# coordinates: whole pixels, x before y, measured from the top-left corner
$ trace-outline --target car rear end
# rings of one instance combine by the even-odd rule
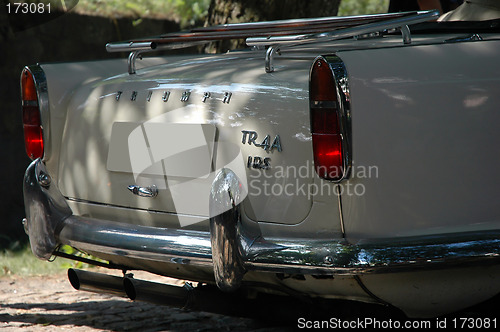
[[[378,40],[341,41],[345,46],[318,43],[287,51],[275,59],[272,71],[268,65],[269,51],[238,51],[225,54],[145,59],[145,66],[126,73],[126,62],[117,60],[79,64],[28,66],[34,80],[22,79],[25,134],[28,153],[34,160],[25,174],[26,227],[35,256],[46,259],[59,254],[58,245],[67,244],[108,261],[116,268],[145,270],[164,275],[218,285],[218,289],[229,292],[255,284],[283,292],[291,290],[314,297],[339,298],[370,302],[392,303],[413,317],[453,311],[498,293],[498,209],[491,197],[498,196],[498,178],[492,171],[499,164],[491,143],[499,140],[493,124],[498,120],[496,88],[500,77],[492,68],[500,44],[494,39],[479,42],[443,44],[443,36],[424,38],[408,46],[397,35]],[[467,68],[471,52],[481,58],[477,66]],[[447,294],[468,288],[453,298]]]

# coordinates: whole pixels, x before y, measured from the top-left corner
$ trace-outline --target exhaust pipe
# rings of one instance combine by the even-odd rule
[[[194,310],[198,310],[224,314],[229,314],[233,313],[236,302],[236,297],[222,293],[218,288],[209,286],[194,288],[188,284],[183,287],[170,285],[147,281],[134,279],[129,277],[120,277],[70,268],[68,271],[68,279],[73,288],[77,290],[114,295],[127,298],[133,300],[153,303]]]
[[[263,294],[251,296],[243,288],[230,293],[223,292],[215,286],[204,285],[195,288],[188,284],[182,287],[135,279],[128,277],[119,277],[75,269],[68,269],[68,276],[69,280],[74,289],[93,292],[110,294],[128,298],[132,300],[148,302],[196,311],[202,311],[231,316],[265,319],[271,321],[276,320],[281,321],[283,317],[290,317],[305,313],[312,309],[309,303],[293,298],[287,298],[285,302],[282,295]]]
[[[179,307],[186,307],[189,301],[189,293],[190,291],[188,287],[182,287],[158,283],[130,278],[123,278],[123,284],[124,292],[129,299],[136,301],[140,301]]]
[[[70,268],[68,271],[68,279],[73,288],[77,290],[105,294],[109,294],[127,298],[133,300],[195,310],[214,312],[214,307],[219,307],[216,313],[227,313],[226,306],[231,308],[233,304],[227,304],[228,300],[231,296],[226,296],[214,287],[208,287],[194,288],[188,284],[183,287],[170,285],[124,277],[114,276],[93,272]],[[217,302],[221,302],[222,305],[214,305],[217,298]]]
[[[129,299],[137,301],[141,301],[176,307],[196,311],[203,311],[227,315],[235,314],[235,307],[242,299],[236,294],[226,294],[222,292],[217,288],[213,286],[205,286],[193,288],[189,283],[182,287],[134,279],[126,277],[123,281],[124,290]]]
[[[195,288],[189,284],[182,287],[156,283],[129,278],[125,278],[123,282],[125,291],[129,299],[171,306],[194,311],[201,311],[230,316],[264,319],[270,322],[275,321],[283,321],[283,318],[300,315],[308,312],[311,307],[310,304],[295,298],[288,298],[284,301],[283,296],[268,294],[255,295],[248,297],[249,293],[243,288],[230,293],[223,292],[216,286],[203,285]]]
[[[70,283],[74,289],[93,292],[110,294],[123,297],[127,297],[123,285],[123,277],[119,277],[75,269],[70,268],[68,271],[68,278]]]

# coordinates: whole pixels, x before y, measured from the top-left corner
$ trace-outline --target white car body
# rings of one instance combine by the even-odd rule
[[[174,277],[219,285],[222,290],[231,291],[253,281],[317,297],[389,303],[412,317],[434,316],[456,311],[491,298],[500,292],[499,240],[500,220],[499,130],[500,80],[500,33],[460,32],[412,34],[410,42],[395,34],[313,42],[280,50],[281,54],[268,54],[265,71],[266,50],[235,51],[219,55],[177,56],[136,60],[137,68],[131,68],[124,59],[79,63],[43,64],[39,67],[46,77],[48,100],[42,111],[44,158],[35,160],[26,173],[25,190],[27,217],[26,227],[35,255],[48,260],[59,244],[67,244],[115,264]],[[347,74],[343,81],[333,69],[348,118],[349,172],[341,181],[325,181],[315,172],[310,119],[309,86],[311,67],[318,55],[341,62]]]

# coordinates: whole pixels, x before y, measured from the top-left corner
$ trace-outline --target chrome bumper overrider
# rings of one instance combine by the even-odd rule
[[[211,219],[209,232],[150,227],[82,217],[73,215],[64,198],[50,180],[43,163],[36,159],[27,169],[24,181],[24,194],[26,214],[25,229],[29,236],[33,253],[40,258],[49,259],[58,244],[67,244],[83,250],[147,260],[212,267],[218,286],[225,291],[238,287],[244,274],[250,270],[306,274],[332,274],[355,275],[370,273],[387,273],[419,268],[438,268],[457,265],[498,263],[500,258],[500,231],[450,234],[380,241],[376,243],[352,245],[342,240],[286,239],[263,239],[258,230],[241,224],[239,206],[235,205],[238,185],[237,179],[230,170],[222,170],[214,182],[211,194],[211,205],[218,205],[217,209],[225,212]],[[229,204],[230,210],[219,209],[221,205]]]

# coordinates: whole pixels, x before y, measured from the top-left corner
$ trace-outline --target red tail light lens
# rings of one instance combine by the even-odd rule
[[[329,64],[323,57],[319,57],[315,61],[311,70],[309,91],[310,101],[311,130],[312,136],[315,170],[321,178],[333,181],[338,181],[344,178],[346,164],[345,157],[346,157],[343,144],[343,134],[341,130],[341,126],[339,94],[332,69]]]
[[[314,163],[317,174],[322,178],[335,181],[342,179],[343,171],[342,149],[340,136],[331,134],[313,134]]]
[[[40,107],[37,95],[36,83],[32,73],[27,67],[22,71],[21,78],[21,93],[22,101],[23,123],[25,146],[27,155],[33,160],[42,157],[44,149],[43,132],[41,121]]]

